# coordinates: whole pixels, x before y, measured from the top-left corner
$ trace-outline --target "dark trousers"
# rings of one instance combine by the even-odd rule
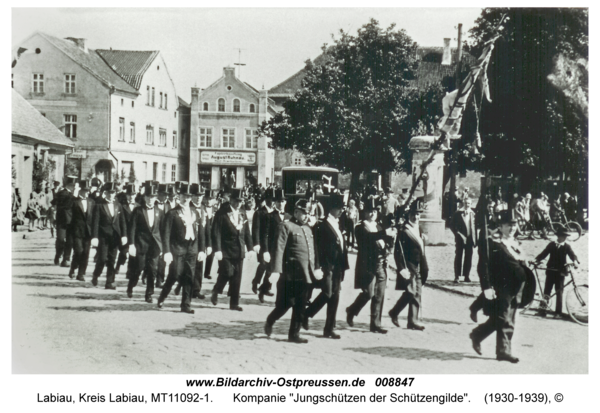
[[[547,271],[546,276],[544,288],[544,295],[550,296],[550,295],[554,286],[556,293],[556,305],[555,310],[557,314],[561,314],[562,312],[563,294],[565,277],[558,271]]]
[[[259,264],[256,271],[255,276],[252,282],[253,285],[261,284],[258,289],[262,294],[266,293],[270,291],[272,286],[269,280],[271,273],[269,269],[270,264],[263,261],[262,252],[259,256]]]
[[[218,274],[217,280],[214,287],[213,292],[222,293],[225,286],[229,281],[229,290],[228,294],[230,297],[230,308],[236,308],[239,304],[239,296],[243,267],[243,259],[236,260],[223,258],[219,263]]]
[[[116,235],[113,237],[100,237],[97,252],[97,260],[93,274],[93,278],[99,278],[106,265],[107,273],[106,286],[114,284],[115,280],[115,267],[114,267],[120,243],[120,238]]]
[[[156,282],[162,284],[165,282],[166,264],[163,259],[159,259],[157,270],[155,278]]]
[[[312,303],[308,307],[306,310],[306,317],[314,317],[327,303],[327,313],[324,332],[326,334],[333,332],[335,328],[336,317],[341,288],[341,280],[343,273],[338,270],[334,269],[334,272],[328,270],[324,275],[320,283],[322,291]]]
[[[164,302],[176,281],[182,286],[181,310],[185,310],[190,309],[191,305],[192,291],[192,287],[197,257],[198,253],[197,248],[193,248],[198,241],[191,240],[185,254],[177,255],[173,255],[173,261],[169,266],[168,275],[158,300],[160,302]],[[150,284],[149,279],[146,284]]]
[[[407,288],[394,306],[390,311],[390,316],[397,317],[408,304],[409,307],[407,322],[408,326],[418,324],[420,305],[421,307],[421,279],[419,274],[411,274],[411,278],[408,283]]]
[[[516,311],[518,307],[516,297],[509,300],[496,300],[494,309],[485,323],[481,324],[472,331],[472,336],[474,340],[481,342],[495,331],[496,333],[496,354],[511,354],[511,340],[514,332]]]
[[[195,269],[192,289],[192,293],[193,295],[197,295],[201,294],[202,284],[204,269],[204,261],[200,262],[197,261],[195,265]]]
[[[357,316],[365,305],[371,300],[371,315],[370,328],[381,327],[381,321],[382,311],[387,280],[387,275],[383,266],[378,264],[375,275],[369,285],[365,288],[363,288],[361,293],[357,297],[353,304],[349,306],[347,310],[349,315]]]
[[[119,252],[116,264],[116,268],[117,270],[123,265],[127,262],[128,254],[128,245],[123,246],[119,247]]]
[[[128,291],[132,291],[138,282],[143,270],[146,275],[146,280],[147,278],[145,296],[150,297],[154,292],[154,281],[156,276],[160,254],[160,249],[156,247],[150,248],[145,252],[136,251],[136,257],[130,257],[127,271],[128,277]]]
[[[55,248],[56,254],[54,258],[60,260],[62,256],[62,261],[69,261],[71,257],[72,247],[72,235],[68,232],[66,227],[57,226],[57,236],[55,244]]]
[[[305,316],[305,306],[307,290],[307,285],[305,281],[286,281],[281,273],[277,286],[277,293],[275,305],[275,309],[267,316],[267,323],[271,326],[287,312],[290,307],[292,307],[292,314],[288,336],[289,339],[298,338],[302,322]]]
[[[354,247],[356,242],[355,237],[355,227],[354,222],[349,220],[348,222],[347,220],[346,233],[346,241],[348,246]]]
[[[73,250],[73,256],[70,269],[70,273],[74,274],[77,269],[77,275],[79,277],[84,277],[88,264],[91,245],[91,239],[87,239],[74,237],[72,238]]]
[[[214,260],[214,252],[211,253],[211,254],[207,256],[206,260],[206,264],[204,270],[204,276],[210,276],[210,274],[212,269],[212,265]]]
[[[472,313],[476,313],[479,311],[484,309],[485,304],[487,300],[482,292],[473,302],[469,308],[469,309]]]
[[[471,269],[472,264],[473,248],[474,246],[471,241],[463,242],[461,238],[457,237],[456,242],[454,269],[455,277],[457,278],[461,276],[469,277]],[[463,252],[464,254],[464,264],[463,261]]]

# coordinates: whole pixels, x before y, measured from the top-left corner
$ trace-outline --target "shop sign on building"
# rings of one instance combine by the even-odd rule
[[[87,151],[85,150],[78,150],[80,151],[75,151],[71,153],[67,154],[69,158],[74,159],[85,159],[87,156]]]
[[[200,160],[202,163],[220,165],[254,165],[256,162],[256,153],[236,152],[228,152],[206,151],[201,152]]]

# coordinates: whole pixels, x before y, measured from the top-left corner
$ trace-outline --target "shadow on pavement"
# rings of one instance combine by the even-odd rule
[[[463,359],[486,359],[478,356],[468,355],[464,353],[454,352],[448,352],[417,348],[391,347],[371,347],[369,348],[344,348],[344,350],[348,350],[356,352],[385,357],[396,358],[407,360],[416,360],[416,361],[425,359],[432,360],[455,361],[459,361]]]
[[[254,340],[259,339],[264,340],[269,338],[264,333],[265,320],[257,321],[242,320],[234,323],[222,324],[210,322],[206,323],[194,322],[181,329],[167,330],[157,330],[157,332],[173,336],[194,339],[223,339],[246,340]],[[282,334],[287,336],[289,324],[287,326],[283,325],[275,325],[273,332],[275,334]],[[284,340],[273,339],[277,341],[286,341]]]

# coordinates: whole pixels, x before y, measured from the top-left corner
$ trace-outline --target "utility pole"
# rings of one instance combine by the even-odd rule
[[[238,66],[238,78],[241,79],[241,67],[246,65],[245,63],[241,63],[241,52],[245,49],[237,48],[234,50],[238,50],[238,63],[234,63],[235,66]]]
[[[457,200],[455,196],[456,188],[457,162],[458,154],[457,145],[457,138],[452,149],[450,164],[450,176],[449,217],[450,219],[456,210]],[[459,89],[461,81],[460,77],[462,54],[462,24],[458,23],[458,37],[457,58],[455,78],[455,89]],[[454,140],[450,139],[450,143]]]

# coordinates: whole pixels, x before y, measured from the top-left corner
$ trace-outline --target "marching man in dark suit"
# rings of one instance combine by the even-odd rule
[[[496,331],[496,360],[516,363],[520,360],[512,355],[511,342],[515,327],[516,311],[519,306],[523,307],[532,301],[535,291],[535,278],[530,269],[525,266],[526,257],[514,235],[517,229],[517,220],[512,217],[510,212],[506,210],[499,213],[499,229],[501,236],[497,239],[489,240],[489,258],[484,255],[479,259],[489,259],[487,265],[481,266],[480,281],[485,298],[491,302],[492,308],[488,320],[474,329],[470,335],[473,348],[481,356],[481,342]]]
[[[157,207],[166,215],[171,209],[171,204],[168,202],[166,202],[168,197],[168,189],[167,184],[160,184],[156,181],[152,181],[155,182],[158,188],[158,195],[156,203]],[[160,259],[158,265],[158,269],[156,279],[156,288],[161,288],[165,280],[166,268],[165,260]],[[166,220],[163,223],[163,227],[161,230],[164,238],[164,227]]]
[[[377,221],[378,213],[376,198],[365,199],[365,219],[355,227],[355,233],[358,249],[355,271],[355,289],[363,290],[357,297],[353,304],[346,309],[348,326],[354,326],[353,319],[370,300],[371,302],[371,313],[370,332],[384,334],[388,332],[381,327],[381,318],[387,279],[386,269],[388,252],[391,248],[395,232],[393,228],[384,229]]]
[[[456,211],[453,216],[451,228],[455,236],[455,244],[456,248],[455,253],[454,269],[455,277],[454,282],[458,284],[460,275],[464,275],[464,282],[470,282],[470,272],[472,263],[473,249],[477,242],[477,234],[475,222],[475,215],[471,208],[471,199],[467,197],[464,201],[464,205],[463,209]],[[463,252],[464,254],[464,265],[463,262]]]
[[[199,184],[193,183],[190,190],[192,194],[191,205],[193,207],[198,211],[198,216],[200,220],[199,225],[204,231],[206,254],[207,257],[212,253],[212,243],[210,233],[210,226],[207,219],[205,207],[201,202],[203,197],[202,188]],[[196,262],[192,292],[192,298],[205,299],[205,296],[201,293],[203,276],[206,259],[205,260]]]
[[[303,326],[308,330],[308,319],[314,317],[327,303],[327,314],[324,332],[324,338],[340,339],[342,337],[334,332],[337,311],[342,283],[345,271],[349,269],[348,254],[348,249],[341,231],[339,219],[344,210],[344,200],[342,195],[332,194],[329,214],[326,219],[317,223],[315,227],[315,238],[319,259],[319,263],[323,272],[323,279],[319,282],[322,291],[306,310],[306,315]]]
[[[179,191],[180,205],[168,212],[165,218],[163,238],[163,260],[169,267],[168,276],[158,300],[158,307],[161,308],[175,282],[179,282],[182,287],[181,312],[195,314],[191,306],[193,277],[197,261],[204,261],[206,257],[205,231],[201,224],[200,211],[190,205],[192,195],[189,184],[181,182]]]
[[[289,341],[295,343],[307,343],[308,340],[301,338],[299,334],[300,328],[305,316],[304,311],[307,298],[308,286],[323,274],[319,269],[318,255],[312,231],[308,224],[309,208],[307,199],[301,199],[296,202],[294,216],[291,220],[280,223],[277,228],[275,246],[272,263],[272,275],[279,276],[275,308],[268,316],[264,327],[265,333],[270,336],[275,322],[284,315],[291,306],[293,310],[288,337]]]
[[[215,217],[212,228],[213,246],[216,261],[219,261],[218,276],[212,292],[211,301],[216,306],[218,302],[218,294],[222,293],[225,286],[229,281],[230,310],[243,311],[239,304],[239,296],[244,260],[247,251],[252,251],[252,242],[247,217],[241,208],[242,198],[241,189],[232,189],[229,204],[223,206]]]
[[[162,238],[161,229],[164,218],[164,213],[155,205],[157,194],[157,187],[151,184],[145,186],[142,204],[137,206],[132,213],[129,227],[128,248],[130,262],[133,261],[132,265],[128,266],[128,280],[127,295],[130,299],[133,293],[133,289],[137,284],[142,270],[146,273],[147,279],[145,297],[146,302],[152,303],[152,295],[154,292],[154,282],[158,267],[158,263],[162,250]]]
[[[102,199],[97,202],[95,207],[93,219],[93,238],[90,245],[98,247],[97,260],[93,274],[92,283],[96,287],[98,280],[106,264],[107,270],[107,276],[105,289],[116,289],[115,282],[115,269],[114,267],[117,256],[119,245],[127,245],[127,228],[123,212],[119,203],[115,202],[116,186],[114,182],[108,182],[102,187],[103,192]]]
[[[252,282],[252,292],[258,294],[258,286],[261,282],[264,274],[267,281],[270,275],[269,264],[271,259],[268,246],[268,233],[269,215],[273,210],[273,204],[274,192],[271,188],[264,192],[264,205],[256,211],[253,217],[252,228],[252,235],[254,248],[256,252],[258,245],[258,258],[259,264],[256,271],[255,276]],[[261,287],[261,292],[268,292],[268,290],[265,283]]]
[[[407,329],[422,330],[426,328],[418,322],[421,303],[421,296],[422,286],[426,281],[428,274],[428,267],[423,236],[419,227],[420,214],[423,210],[417,200],[410,205],[408,213],[408,219],[396,240],[394,254],[395,261],[398,272],[396,282],[396,290],[405,290],[393,308],[388,312],[393,324],[399,327],[398,315],[408,305],[409,307]]]
[[[56,222],[57,236],[55,246],[56,251],[54,264],[63,267],[70,267],[70,259],[72,247],[72,242],[66,231],[70,225],[72,217],[72,210],[74,199],[74,192],[77,186],[77,178],[70,176],[66,176],[64,182],[64,188],[60,191],[56,193],[52,201],[52,205],[56,207]],[[62,263],[60,260],[62,256]]]
[[[77,269],[77,281],[85,281],[84,277],[87,268],[91,244],[93,228],[93,216],[95,205],[94,201],[88,198],[90,187],[87,181],[83,180],[79,182],[79,189],[78,198],[74,201],[72,209],[72,219],[69,228],[70,236],[73,243],[73,257],[69,274],[69,278],[73,278],[75,272]]]
[[[127,234],[130,234],[129,230],[131,219],[132,214],[134,209],[140,205],[135,202],[136,193],[135,184],[128,184],[124,186],[124,190],[122,198],[124,202],[121,202],[121,205],[123,212],[127,228],[128,228]],[[117,275],[121,266],[127,262],[128,244],[119,248],[119,253],[115,270],[115,274]],[[128,268],[132,265],[135,260],[130,260],[128,264]]]

